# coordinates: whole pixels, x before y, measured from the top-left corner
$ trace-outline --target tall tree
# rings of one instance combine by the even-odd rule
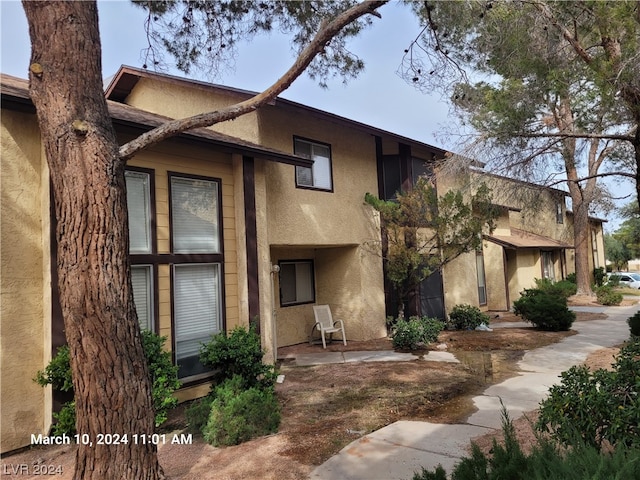
[[[503,170],[513,175],[551,185],[566,182],[572,201],[574,225],[576,279],[579,293],[590,293],[589,248],[589,212],[603,191],[595,180],[602,175],[606,160],[621,149],[617,148],[616,142],[632,141],[635,126],[626,109],[620,108],[612,85],[595,78],[592,72],[565,43],[563,35],[551,26],[538,10],[536,2],[466,2],[467,8],[460,9],[460,3],[427,3],[415,8],[425,21],[425,32],[407,52],[406,73],[416,85],[424,86],[445,80],[458,113],[474,128],[478,136],[471,143],[475,149],[480,144],[483,148],[483,160],[487,158],[490,168]],[[440,52],[432,57],[428,75],[421,61],[420,52]],[[476,79],[480,73],[489,80],[471,81],[466,75],[467,70]],[[633,177],[631,172],[617,171],[617,175]]]
[[[95,2],[44,1],[36,2],[24,0],[23,5],[27,18],[32,47],[29,76],[31,96],[36,109],[51,179],[57,225],[56,233],[60,298],[66,334],[70,349],[77,413],[77,432],[88,435],[93,444],[80,444],[77,450],[74,479],[156,479],[162,476],[154,446],[150,441],[117,445],[97,445],[96,440],[98,433],[151,435],[154,428],[154,417],[147,372],[133,300],[128,253],[128,226],[124,172],[126,160],[145,147],[180,132],[234,118],[263,106],[284,90],[321,55],[319,64],[340,69],[347,62],[356,62],[344,47],[345,39],[358,33],[369,14],[378,15],[376,11],[385,1],[313,3],[268,2],[281,6],[264,17],[265,21],[288,23],[301,49],[293,66],[269,89],[253,98],[235,106],[166,124],[123,146],[118,144],[111,122],[103,92],[98,12]],[[155,18],[182,8],[187,12],[183,17],[185,24],[193,23],[188,14],[189,8],[228,5],[227,15],[214,10],[204,20],[230,27],[248,19],[255,7],[254,2],[177,2],[143,2]],[[198,48],[182,53],[180,41],[166,44],[177,54],[196,57],[202,53]],[[312,8],[296,30],[297,11],[314,7],[322,14],[314,16]],[[269,24],[253,27],[257,30],[268,30]],[[212,52],[223,46],[212,44]]]
[[[475,192],[467,198],[459,191],[449,191],[439,197],[436,189],[426,177],[421,177],[409,191],[397,193],[395,200],[384,201],[371,194],[366,194],[364,201],[379,211],[385,245],[374,242],[376,254],[381,252],[386,263],[386,275],[395,290],[400,315],[417,315],[420,283],[430,275],[461,255],[481,248],[482,234],[493,231],[498,212],[492,205],[491,191],[484,185],[480,185]]]

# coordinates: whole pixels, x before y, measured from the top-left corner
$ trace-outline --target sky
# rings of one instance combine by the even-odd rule
[[[360,76],[345,85],[338,79],[329,82],[329,88],[323,89],[305,75],[299,78],[281,97],[298,102],[442,148],[455,150],[455,143],[438,137],[443,125],[450,124],[448,103],[437,94],[429,96],[420,92],[395,74],[405,49],[420,30],[409,9],[398,4],[389,4],[381,8],[382,19],[375,18],[373,27],[365,30],[349,47],[365,61],[366,69]],[[128,0],[98,1],[103,54],[103,74],[106,79],[114,74],[121,65],[142,67],[140,52],[146,45],[143,10],[132,6]],[[273,83],[290,66],[294,59],[287,40],[283,35],[258,36],[252,43],[241,45],[235,69],[213,79],[196,76],[192,78],[254,91],[261,91]],[[1,30],[1,72],[26,79],[30,52],[27,22],[20,2],[12,0],[0,0]],[[174,75],[186,76],[177,70],[167,72]]]
[[[424,94],[403,80],[396,73],[405,49],[420,31],[417,21],[408,8],[397,3],[390,3],[379,9],[382,19],[373,18],[373,26],[365,30],[348,47],[365,61],[365,71],[345,85],[338,79],[330,81],[325,90],[303,73],[281,97],[329,112],[451,151],[463,151],[456,143],[456,133],[462,130],[454,116],[450,115],[449,104],[439,93]],[[121,65],[142,67],[141,52],[146,46],[144,26],[144,11],[131,5],[130,0],[102,0],[98,2],[103,55],[103,75],[106,80],[115,73]],[[278,34],[258,36],[252,42],[239,45],[235,68],[224,72],[216,78],[205,78],[199,74],[191,78],[253,91],[261,91],[276,81],[294,60],[287,37]],[[5,74],[26,78],[30,52],[27,22],[20,2],[15,0],[0,0],[0,70]],[[620,222],[614,215],[605,226],[607,231],[615,230]],[[630,184],[615,187],[617,192],[630,193],[634,190]],[[179,70],[169,70],[170,74],[185,77]],[[628,203],[630,198],[620,202]]]

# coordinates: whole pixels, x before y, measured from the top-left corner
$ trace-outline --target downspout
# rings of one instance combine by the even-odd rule
[[[271,265],[270,274],[271,272],[271,289],[272,323],[272,339],[273,356],[274,366],[277,362],[277,324],[276,326],[277,316],[275,298],[275,274],[279,273],[280,269],[279,265]]]

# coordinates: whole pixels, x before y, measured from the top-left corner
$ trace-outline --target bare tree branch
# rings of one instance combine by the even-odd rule
[[[268,88],[262,92],[247,100],[217,111],[200,114],[187,118],[170,121],[156,128],[121,146],[119,152],[120,160],[125,161],[143,149],[153,144],[172,136],[195,128],[206,127],[235,118],[258,109],[271,101],[290,86],[305,70],[313,60],[324,48],[344,27],[362,16],[369,14],[380,17],[380,15],[376,10],[389,0],[381,0],[379,1],[364,1],[348,9],[329,22],[323,22],[317,34],[303,50],[294,63],[284,75]]]
[[[626,172],[604,172],[606,173],[601,173],[578,178],[576,179],[563,179],[552,182],[546,185],[548,187],[552,187],[560,184],[567,183],[578,183],[586,181],[593,178],[607,177],[616,176],[627,178],[635,179],[635,174]]]

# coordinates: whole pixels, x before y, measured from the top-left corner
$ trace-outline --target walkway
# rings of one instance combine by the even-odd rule
[[[601,348],[613,346],[629,338],[629,328],[625,320],[640,308],[636,305],[631,307],[574,307],[572,310],[607,314],[608,319],[577,322],[572,327],[579,333],[566,338],[561,342],[527,352],[518,364],[522,374],[490,387],[472,400],[478,410],[463,424],[449,425],[415,421],[399,421],[354,441],[312,472],[310,480],[408,480],[422,467],[433,469],[440,463],[449,473],[460,458],[466,455],[470,439],[501,427],[501,399],[513,420],[520,417],[523,412],[534,410],[547,393],[550,386],[558,381],[560,373],[575,365],[583,362],[589,354]],[[373,354],[377,352],[345,352],[343,361],[347,361],[347,353]]]

